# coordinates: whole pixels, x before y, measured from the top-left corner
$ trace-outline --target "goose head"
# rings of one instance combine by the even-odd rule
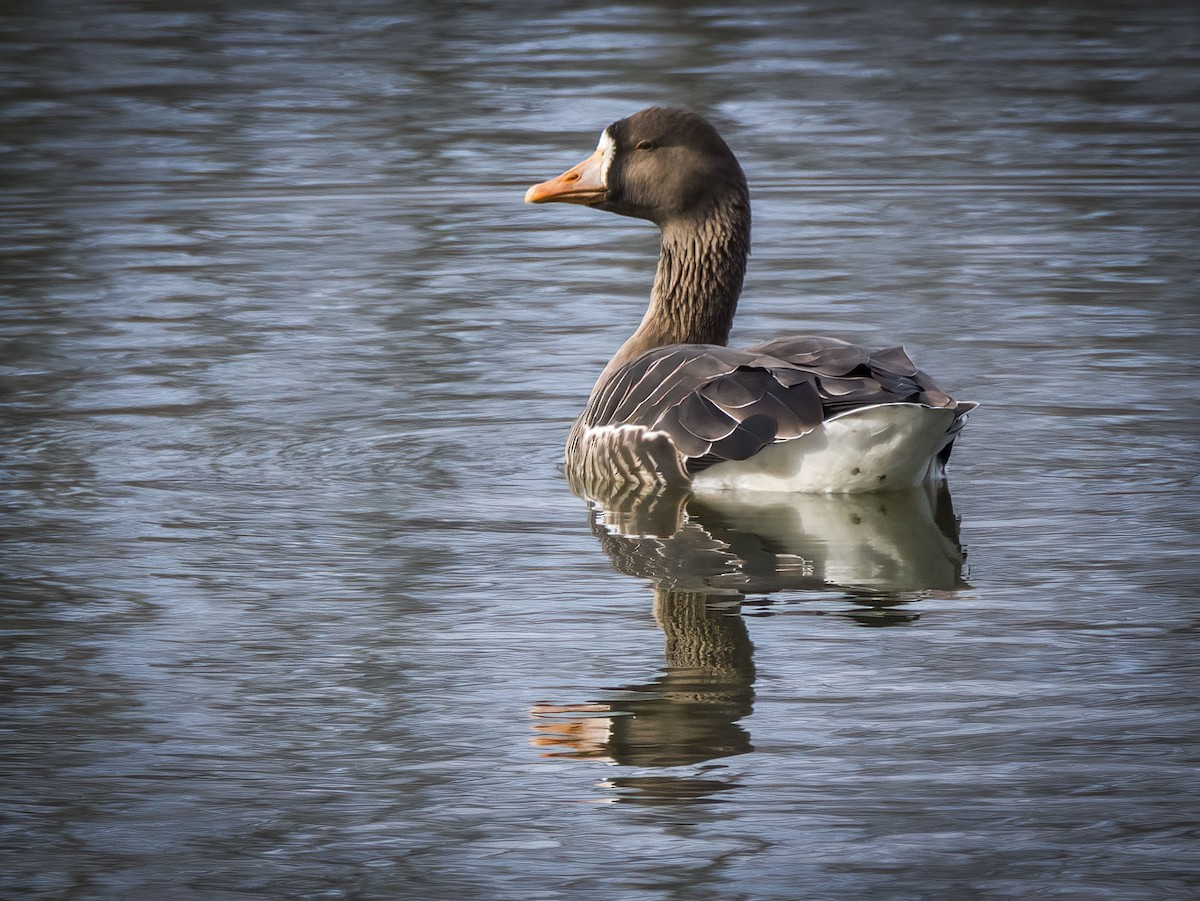
[[[531,187],[524,196],[527,203],[569,202],[650,221],[662,227],[676,221],[701,221],[728,208],[749,208],[745,176],[733,153],[714,128],[700,116],[681,109],[651,107],[612,124],[603,131],[594,154],[559,176]]]

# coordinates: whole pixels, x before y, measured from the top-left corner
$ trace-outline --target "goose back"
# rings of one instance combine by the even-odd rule
[[[957,421],[974,405],[955,403],[899,347],[873,352],[842,340],[813,336],[788,336],[740,349],[711,345],[673,345],[652,349],[600,382],[571,432],[566,455],[567,474],[578,491],[600,497],[621,483],[685,484],[698,473],[721,463],[749,460],[768,446],[796,439],[853,410],[888,404],[912,405],[914,409],[939,409],[951,413],[941,428],[953,435]]]

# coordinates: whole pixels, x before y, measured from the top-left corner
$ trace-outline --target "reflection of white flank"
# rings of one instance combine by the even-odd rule
[[[776,577],[786,584],[798,558],[806,562],[818,579],[828,585],[886,592],[954,589],[960,585],[963,557],[950,507],[938,513],[939,486],[929,485],[894,493],[822,494],[713,492],[694,498],[698,513],[731,529],[761,536],[777,556]]]

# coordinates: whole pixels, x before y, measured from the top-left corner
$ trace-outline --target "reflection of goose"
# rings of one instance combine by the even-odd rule
[[[609,492],[614,484],[695,484],[723,488],[815,492],[853,492],[901,489],[938,477],[971,404],[952,401],[898,347],[874,353],[836,339],[801,336],[784,337],[739,351],[725,347],[741,289],[749,249],[750,211],[747,184],[738,162],[716,131],[699,116],[679,110],[651,108],[609,125],[593,155],[561,176],[528,189],[526,201],[577,203],[654,222],[661,228],[661,252],[650,304],[641,324],[604,369],[567,442],[567,475],[579,494]]]
[[[916,614],[882,612],[926,589],[950,590],[961,586],[962,555],[949,493],[942,483],[911,492],[863,496],[755,496],[749,501],[723,491],[699,498],[678,490],[628,492],[609,510],[593,509],[593,530],[618,571],[653,582],[655,618],[664,634],[667,669],[649,684],[625,687],[602,699],[579,703],[537,705],[536,744],[554,756],[603,758],[626,766],[678,766],[751,751],[750,737],[738,722],[752,711],[754,671],[751,642],[739,607],[748,595],[766,595],[784,590],[839,590],[860,606],[847,615],[866,625],[901,625],[916,621]],[[705,784],[690,784],[677,798],[660,777],[651,781],[657,800],[699,800]],[[638,779],[613,780],[626,788],[647,789]],[[713,792],[730,786],[714,782]]]

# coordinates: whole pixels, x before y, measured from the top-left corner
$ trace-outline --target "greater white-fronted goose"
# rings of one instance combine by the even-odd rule
[[[751,222],[748,188],[740,164],[716,130],[701,117],[683,110],[653,107],[616,122],[604,130],[595,153],[562,175],[529,188],[524,200],[531,203],[566,202],[649,220],[661,229],[661,251],[649,306],[639,327],[605,367],[567,440],[566,471],[574,489],[596,498],[632,485],[691,484],[695,487],[808,492],[860,492],[906,488],[941,477],[952,444],[974,404],[951,399],[897,347],[875,352],[828,337],[786,336],[740,350],[726,347],[746,268]]]

